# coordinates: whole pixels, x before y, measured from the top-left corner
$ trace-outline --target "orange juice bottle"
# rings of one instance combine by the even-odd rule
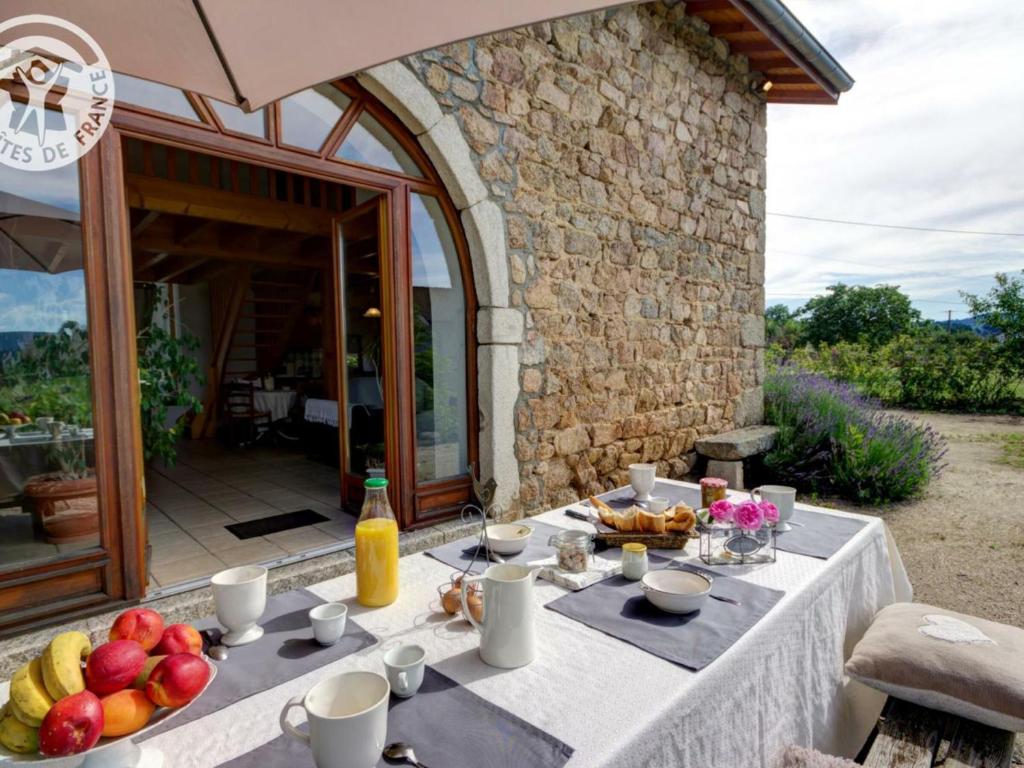
[[[360,604],[371,607],[385,606],[397,600],[399,586],[398,565],[399,554],[398,535],[398,525],[387,498],[388,481],[384,478],[370,478],[364,481],[365,495],[360,517],[355,529],[355,544],[357,599]]]

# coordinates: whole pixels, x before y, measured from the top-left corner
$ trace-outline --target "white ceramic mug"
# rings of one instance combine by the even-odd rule
[[[221,642],[228,646],[239,646],[258,640],[263,634],[263,629],[257,623],[265,611],[267,592],[267,567],[248,565],[229,569],[217,573],[211,579],[216,612],[219,622],[229,631],[223,635]]]
[[[388,707],[390,687],[386,678],[374,672],[357,671],[336,675],[318,683],[303,697],[296,696],[287,703],[279,716],[283,733],[310,745],[317,768],[375,768],[386,744]],[[308,734],[298,730],[286,719],[292,707],[301,707],[306,711],[309,728]]]
[[[665,512],[669,505],[669,499],[665,497],[651,497],[647,505],[648,511],[653,514],[660,514]]]
[[[332,645],[340,639],[345,630],[347,615],[347,606],[342,603],[326,603],[314,607],[308,612],[315,640],[320,644],[326,646]]]
[[[651,497],[650,494],[655,489],[656,475],[656,465],[647,463],[638,463],[629,465],[629,470],[630,482],[635,494],[635,501],[649,501]]]
[[[423,682],[425,661],[425,651],[421,646],[413,644],[404,644],[388,651],[384,657],[384,664],[387,678],[393,692],[397,697],[406,698],[413,696],[419,689]]]
[[[765,485],[753,489],[749,494],[754,501],[765,501],[774,504],[779,512],[779,521],[775,527],[778,532],[791,531],[792,527],[788,522],[793,515],[796,493],[796,489],[791,487],[774,485]]]

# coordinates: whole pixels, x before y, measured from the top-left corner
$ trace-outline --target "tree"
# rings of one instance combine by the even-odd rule
[[[1001,339],[1002,362],[1019,375],[1024,375],[1024,281],[1019,277],[1012,277],[1005,273],[996,273],[995,278],[996,284],[987,295],[981,297],[961,291],[961,295],[975,318],[984,320],[985,325],[995,329]]]
[[[912,307],[909,297],[899,291],[899,286],[887,285],[869,286],[852,286],[839,283],[828,287],[826,295],[814,297],[796,313],[798,317],[804,318],[804,340],[815,345],[822,343],[833,344],[841,341],[856,342],[860,341],[872,347],[883,345],[899,335],[910,332],[920,319],[920,313]]]
[[[786,350],[792,350],[799,341],[802,331],[802,326],[795,313],[790,311],[784,304],[778,304],[768,307],[765,312],[766,332],[766,341],[769,346],[776,345]]]

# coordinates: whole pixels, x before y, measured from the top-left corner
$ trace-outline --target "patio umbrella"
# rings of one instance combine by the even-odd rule
[[[71,211],[0,190],[0,270],[8,269],[42,272],[53,274],[82,268],[81,230],[77,214]]]
[[[496,31],[623,4],[598,0],[300,0],[286,4],[276,0],[5,0],[4,18],[30,14],[50,14],[78,25],[98,42],[115,71],[193,91],[252,110],[316,84],[338,78],[409,54]],[[0,45],[8,41],[0,34]]]

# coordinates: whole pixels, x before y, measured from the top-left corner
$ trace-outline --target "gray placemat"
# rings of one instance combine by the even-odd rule
[[[867,525],[867,521],[805,510],[795,509],[790,522],[795,524],[790,531],[776,533],[776,548],[791,553],[823,559],[827,559],[836,553],[854,536]]]
[[[549,538],[563,529],[536,520],[529,519],[521,521],[532,528],[533,532],[524,551],[516,555],[502,555],[506,562],[525,565],[531,561],[540,560],[554,555],[554,548],[548,545]],[[471,564],[479,546],[479,535],[475,535],[452,541],[426,551],[425,554],[450,566],[462,570]],[[471,570],[472,573],[482,573],[490,563],[482,551],[479,558]]]
[[[376,643],[377,639],[348,617],[343,637],[332,646],[324,647],[314,641],[308,615],[308,610],[324,601],[304,588],[269,597],[265,613],[259,623],[264,629],[264,636],[251,644],[230,648],[228,660],[217,662],[217,675],[204,694],[180,714],[161,727],[153,729],[138,740],[144,740],[219,710],[231,704],[305,674]],[[215,645],[221,633],[216,617],[209,617],[193,624],[201,631],[208,630]]]
[[[670,507],[682,502],[696,509],[700,507],[700,489],[683,487],[657,480],[651,496],[668,498]],[[638,503],[634,499],[635,493],[631,486],[625,486],[596,496],[613,508],[627,508]],[[584,506],[591,506],[589,500],[585,499],[580,503]]]
[[[638,583],[617,576],[578,592],[572,592],[549,603],[545,607],[669,661],[697,671],[711,663],[760,620],[783,596],[784,592],[756,585],[715,572],[712,593],[740,601],[739,606],[709,598],[696,613],[680,615],[663,612],[648,602]],[[662,567],[670,561],[652,554],[650,560],[652,567]],[[711,570],[677,563],[672,567],[699,572]]]
[[[388,719],[387,743],[402,741],[414,746],[417,758],[422,764],[436,768],[559,768],[568,762],[574,750],[556,738],[480,697],[427,665],[422,687],[416,695],[406,700],[391,696]],[[250,752],[223,764],[218,768],[315,768],[310,748],[289,736],[283,735]],[[377,766],[395,765],[382,759]]]

